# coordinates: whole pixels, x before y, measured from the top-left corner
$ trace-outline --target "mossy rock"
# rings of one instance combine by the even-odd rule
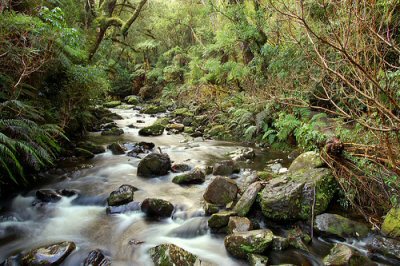
[[[190,111],[188,110],[190,109],[184,108],[181,108],[177,109],[173,111],[173,115],[176,117],[178,116],[185,117],[193,117],[194,115],[194,113]]]
[[[264,266],[268,265],[268,257],[260,255],[254,254],[249,254],[248,257],[248,259],[250,266]]]
[[[120,105],[121,105],[121,101],[112,101],[104,103],[103,102],[103,106],[106,108],[114,108]]]
[[[367,236],[369,232],[369,228],[366,224],[358,222],[336,214],[325,213],[320,215],[316,216],[314,224],[314,229],[319,232],[329,235],[333,235],[338,236],[343,238],[352,237],[361,238]]]
[[[229,235],[224,239],[224,243],[227,250],[231,255],[237,258],[246,258],[250,254],[263,254],[268,247],[269,247],[272,242],[274,236],[272,232],[268,229],[261,229],[259,230],[254,230],[246,232],[240,232]]]
[[[151,105],[149,106],[148,106],[141,111],[141,113],[148,114],[154,114],[166,112],[166,108],[162,106]]]
[[[163,134],[165,127],[162,125],[158,123],[154,123],[153,125],[146,127],[143,128],[139,130],[139,135],[144,136],[159,136]]]
[[[67,257],[74,251],[76,247],[75,243],[71,242],[62,242],[34,249],[28,252],[22,259],[22,265],[60,265],[65,259]]]
[[[228,178],[220,176],[217,176],[208,186],[203,196],[203,197],[207,202],[215,204],[220,206],[224,206],[229,203],[235,200],[238,192],[238,187],[236,183],[232,180]]]
[[[125,147],[122,145],[118,143],[112,143],[106,147],[113,152],[112,153],[112,154],[117,155],[125,154]]]
[[[169,202],[165,200],[152,198],[148,198],[143,201],[141,205],[141,209],[147,216],[152,217],[161,218],[166,217],[170,217],[174,209],[174,206]]]
[[[393,238],[400,238],[400,207],[393,207],[387,214],[382,225],[382,232],[383,234]]]
[[[309,151],[302,154],[297,157],[292,163],[289,168],[290,173],[291,172],[295,172],[300,170],[304,171],[310,169],[322,167],[324,163],[318,153],[313,151]]]
[[[216,136],[222,136],[226,134],[226,131],[224,126],[222,125],[215,125],[206,132],[208,134],[211,136],[215,137]]]
[[[175,123],[173,124],[169,124],[165,127],[167,131],[179,132],[183,132],[185,127],[183,124]]]
[[[134,95],[128,95],[130,96],[126,96],[124,99],[125,102],[132,105],[136,105],[140,103],[140,98],[138,96]]]
[[[268,181],[278,176],[278,175],[274,173],[271,171],[259,171],[257,172],[257,176],[260,180],[267,181]]]
[[[262,188],[262,187],[261,183],[257,182],[255,182],[248,186],[248,187],[244,192],[238,201],[233,209],[234,211],[238,213],[239,216],[245,216],[247,215],[256,199],[259,192]]]
[[[177,266],[175,265],[184,266],[194,266],[197,260],[198,262],[198,257],[183,249],[173,244],[163,244],[150,249],[148,253],[152,259],[152,260],[156,266]]]
[[[201,169],[197,168],[194,169],[188,173],[176,176],[173,178],[172,182],[178,184],[200,184],[204,182],[205,182],[205,174]]]
[[[169,154],[163,153],[162,154],[156,153],[151,153],[145,157],[139,162],[137,170],[137,175],[143,177],[151,177],[160,176],[168,174],[168,173],[171,168],[171,161],[168,155]]]
[[[194,133],[194,128],[193,127],[189,127],[187,125],[184,129],[184,133],[189,134],[190,134]]]
[[[161,118],[159,118],[153,123],[155,124],[159,124],[164,126],[164,127],[168,125],[169,123],[169,118],[165,117]]]
[[[258,201],[260,204],[265,217],[275,220],[299,220],[297,219],[307,220],[311,215],[311,211],[314,200],[314,187],[315,189],[315,195],[314,214],[319,214],[325,211],[333,197],[336,191],[336,184],[330,170],[325,168],[318,168],[305,171],[299,171],[278,177],[269,181],[258,197]]]
[[[111,192],[110,195],[107,200],[109,206],[117,206],[129,203],[129,202],[133,201],[134,192],[138,189],[130,185],[125,185],[119,186],[118,190]]]
[[[374,265],[367,257],[363,256],[357,251],[344,244],[335,244],[333,248],[332,248],[330,252],[323,260],[324,265],[329,266],[338,266],[345,265],[349,266],[370,265]]]
[[[233,211],[223,211],[211,215],[211,216],[208,220],[208,226],[213,229],[219,229],[224,227],[228,225],[229,221],[229,219],[231,216],[235,216],[237,214]]]

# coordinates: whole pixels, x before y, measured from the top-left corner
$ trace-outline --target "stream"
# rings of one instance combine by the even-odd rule
[[[150,257],[147,253],[148,249],[163,243],[173,243],[198,256],[203,260],[218,265],[248,265],[247,261],[234,260],[226,251],[223,243],[224,235],[211,234],[207,225],[207,218],[204,213],[202,197],[212,176],[206,176],[206,182],[198,185],[182,186],[172,183],[172,178],[178,174],[171,173],[165,176],[153,178],[141,178],[136,175],[137,167],[140,159],[123,155],[114,155],[108,150],[87,161],[83,167],[77,166],[48,175],[53,181],[2,203],[3,207],[0,223],[0,262],[14,254],[44,245],[64,241],[72,241],[76,243],[77,249],[64,261],[63,265],[81,265],[89,252],[95,249],[99,249],[112,258],[112,265],[153,265]],[[126,132],[120,136],[102,136],[98,133],[91,133],[89,139],[95,143],[106,146],[112,142],[133,143],[142,141],[153,142],[176,163],[186,163],[192,166],[201,166],[211,165],[216,161],[229,158],[227,154],[245,146],[237,143],[187,138],[180,134],[163,135],[158,137],[143,137],[138,135],[139,128],[152,124],[158,118],[141,114],[134,110],[111,109],[122,116],[122,120],[115,121]],[[134,201],[140,203],[146,198],[160,198],[171,202],[175,207],[172,218],[157,220],[148,220],[140,209],[120,214],[106,214],[107,197],[122,184],[128,184],[140,189],[134,193]],[[320,238],[314,240],[309,253],[293,249],[269,254],[271,264],[292,263],[298,265],[321,265],[323,256],[329,253],[332,243]],[[239,184],[251,176],[252,170],[263,169],[267,160],[282,158],[284,167],[289,164],[286,153],[269,151],[255,148],[257,155],[255,161],[243,164],[239,176],[235,181]],[[45,188],[56,189],[73,189],[79,191],[78,195],[62,198],[59,202],[33,206],[36,190]],[[137,123],[138,119],[142,119],[145,123]],[[127,127],[133,124],[136,128]]]

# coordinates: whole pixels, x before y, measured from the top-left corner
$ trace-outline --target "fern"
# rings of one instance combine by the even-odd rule
[[[57,152],[59,149],[56,138],[59,137],[65,137],[59,127],[55,125],[49,124],[40,125],[37,121],[43,121],[42,117],[38,115],[39,111],[29,105],[17,100],[0,102],[0,176],[7,178],[0,181],[7,182],[7,179],[17,184],[22,181],[26,183],[25,173],[24,168],[30,169],[31,168],[37,171],[48,165],[52,164]]]

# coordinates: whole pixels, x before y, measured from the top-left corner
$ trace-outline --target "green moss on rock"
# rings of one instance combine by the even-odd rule
[[[386,235],[393,238],[400,238],[400,207],[393,207],[387,214],[382,225],[382,232]]]
[[[144,136],[159,136],[163,134],[165,127],[162,125],[158,123],[154,123],[153,125],[146,127],[143,128],[139,130],[139,135]]]
[[[164,244],[151,248],[148,252],[153,261],[156,266],[177,266],[175,265],[184,266],[191,266],[195,265],[195,264],[198,259],[198,257],[179,247],[173,244]]]
[[[239,258],[246,258],[250,254],[262,254],[268,248],[272,241],[274,236],[271,230],[265,229],[256,230],[245,232],[240,232],[229,235],[225,238],[224,243],[227,250],[232,256]]]
[[[104,103],[103,102],[103,106],[106,108],[113,108],[118,106],[121,105],[121,101],[112,101]]]
[[[152,105],[148,106],[141,111],[142,113],[147,114],[154,114],[161,113],[166,111],[166,108],[162,106],[161,106]]]

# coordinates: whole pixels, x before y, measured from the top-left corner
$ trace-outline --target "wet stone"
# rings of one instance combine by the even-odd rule
[[[198,258],[194,255],[183,249],[173,244],[163,244],[150,249],[148,253],[149,253],[152,260],[156,266],[175,266],[173,265],[180,266],[194,266]]]
[[[113,143],[107,146],[107,148],[112,151],[112,154],[116,155],[120,155],[125,154],[125,150],[124,146],[120,145],[122,144],[117,143]]]
[[[314,229],[325,234],[338,236],[343,238],[352,237],[365,237],[369,233],[369,229],[367,225],[344,217],[336,214],[325,213],[320,215],[316,216],[314,224]]]
[[[237,185],[234,181],[230,179],[225,177],[217,176],[208,186],[203,196],[203,197],[207,202],[219,205],[223,205],[224,206],[229,203],[235,200],[237,195],[238,189]]]
[[[248,254],[263,254],[265,250],[269,247],[273,239],[273,234],[270,230],[266,229],[261,229],[259,230],[255,230],[246,232],[242,232],[234,233],[225,237],[224,243],[227,250],[232,256],[239,258],[246,258]]]
[[[161,176],[164,175],[168,174],[168,173],[171,168],[171,161],[168,155],[169,154],[161,153],[163,154],[156,153],[152,153],[143,158],[139,163],[137,171],[138,176],[147,177]]]
[[[205,182],[205,174],[201,169],[197,168],[194,169],[188,173],[176,176],[173,178],[172,182],[178,184],[200,184],[204,182]]]
[[[222,161],[215,164],[213,168],[213,175],[217,175],[226,176],[236,173],[240,173],[240,169],[238,165],[232,160],[224,160],[226,161]]]
[[[268,257],[260,255],[253,254],[249,254],[248,256],[248,260],[250,264],[250,266],[267,266],[268,261]]]
[[[246,232],[251,230],[252,229],[252,225],[251,221],[247,218],[246,217],[242,217],[232,216],[233,217],[229,217],[229,219],[227,231],[229,234],[239,232]]]
[[[22,265],[58,265],[62,263],[65,259],[68,256],[75,250],[76,246],[73,242],[63,242],[41,247],[30,251],[21,259]]]
[[[171,168],[172,172],[177,173],[179,173],[189,171],[192,169],[190,165],[181,163],[179,164],[173,164]]]
[[[117,206],[126,204],[134,200],[133,199],[134,192],[138,189],[130,185],[125,185],[119,186],[118,190],[111,192],[109,197],[107,201],[109,206]]]
[[[208,221],[208,226],[213,229],[219,229],[224,227],[228,225],[230,217],[236,215],[236,213],[232,211],[223,211],[211,215],[211,216]]]
[[[41,189],[36,192],[36,198],[42,202],[50,203],[58,202],[63,197],[59,193],[54,190],[48,189]]]
[[[169,202],[165,200],[152,198],[147,198],[142,202],[141,206],[141,210],[149,217],[162,218],[171,216],[174,209],[174,206]]]
[[[361,255],[360,253],[344,244],[335,244],[333,248],[332,248],[330,252],[323,260],[324,265],[329,266],[343,266],[347,265],[351,266],[368,265],[376,265],[371,263],[370,262],[368,258]]]
[[[113,214],[117,214],[129,212],[137,211],[141,210],[140,203],[141,202],[130,202],[128,203],[123,205],[115,206],[108,206],[106,209],[106,213],[111,215]]]
[[[97,249],[95,250],[90,251],[87,257],[84,262],[84,266],[110,266],[111,264],[111,263],[110,259],[105,256],[101,250]]]

